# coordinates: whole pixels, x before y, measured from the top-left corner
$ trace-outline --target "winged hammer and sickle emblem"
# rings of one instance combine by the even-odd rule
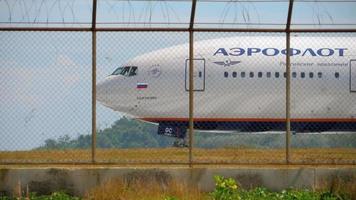
[[[229,59],[227,59],[224,61],[219,61],[213,62],[218,65],[223,65],[225,67],[232,66],[230,65],[235,65],[239,63],[241,63],[241,61],[231,61],[231,59],[227,58]]]

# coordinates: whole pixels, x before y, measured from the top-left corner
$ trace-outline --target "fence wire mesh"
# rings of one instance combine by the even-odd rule
[[[355,40],[356,33],[298,33],[291,36],[291,45],[295,50],[291,59],[291,108],[292,128],[294,132],[291,138],[292,143],[291,154],[292,162],[299,163],[355,163],[356,153],[355,149],[356,145],[356,125],[355,118],[356,110],[355,103],[356,97],[351,84],[356,77],[352,72],[352,59],[354,59],[356,52],[352,47],[356,45]]]
[[[277,64],[285,58],[283,54],[273,59],[267,56],[262,57],[258,51],[263,46],[284,46],[285,34],[237,33],[195,33],[195,57],[205,59],[205,86],[204,91],[196,92],[194,98],[194,113],[196,120],[196,128],[202,130],[194,134],[194,161],[205,163],[217,162],[230,163],[285,163],[285,82],[281,75],[286,68]],[[207,134],[205,130],[210,130]]]
[[[97,32],[96,96],[97,104],[95,161],[99,163],[133,164],[144,163],[148,164],[167,163],[180,164],[189,162],[189,148],[192,148],[192,163],[197,164],[275,164],[286,163],[286,33],[251,33],[195,32],[193,41],[194,53],[193,59],[194,119],[193,146],[189,147],[188,134],[189,108],[189,32]],[[0,113],[0,164],[13,163],[92,163],[91,101],[92,93],[92,32],[0,32]],[[356,131],[355,112],[356,70],[355,33],[293,33],[291,37],[291,140],[290,164],[356,164]]]
[[[146,163],[188,163],[188,148],[177,148],[173,146],[175,139],[157,134],[159,127],[151,122],[163,124],[174,118],[188,118],[188,94],[185,89],[184,62],[189,57],[188,50],[188,33],[146,32],[117,33],[113,32],[100,32],[98,36],[98,76],[97,97],[99,101],[98,106],[98,112],[97,157],[97,162]],[[120,115],[116,115],[110,120],[118,120],[108,126],[102,123],[107,121],[107,113],[111,113],[112,109],[127,113],[139,119],[123,118],[119,119]],[[145,120],[146,122],[138,121]]]
[[[189,94],[189,57],[188,32],[99,32],[97,39],[97,129],[96,162],[105,163],[187,163],[189,156],[187,137]],[[193,163],[202,164],[227,163],[286,163],[285,107],[286,86],[285,61],[285,34],[239,33],[194,33],[194,71],[193,75],[194,93],[194,108]],[[1,32],[1,130],[0,163],[32,163],[91,162],[91,145],[92,139],[90,130],[91,104],[91,33],[47,32]],[[291,163],[302,164],[355,164],[355,122],[353,57],[355,53],[349,46],[354,44],[355,33],[321,34],[299,33],[292,35],[291,42],[292,53],[291,60],[291,118],[292,124],[291,147]],[[161,129],[179,128],[180,134],[177,140]],[[112,80],[110,87],[102,88],[103,80]],[[116,77],[121,73],[121,81]]]
[[[86,144],[80,144],[73,138],[80,134],[90,139],[91,117],[90,109],[91,83],[91,46],[90,33],[48,32],[0,32],[0,89],[0,108],[0,128],[1,137],[0,146],[0,163],[5,162],[81,162],[90,160],[90,141]]]
[[[92,18],[91,19],[92,9],[92,1],[88,0],[63,0],[59,1],[55,0],[37,1],[38,0],[30,1],[4,0],[6,1],[0,1],[0,21],[1,27],[30,27],[34,28],[43,27],[90,27]]]

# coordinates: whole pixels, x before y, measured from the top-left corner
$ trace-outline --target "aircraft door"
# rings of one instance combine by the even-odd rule
[[[350,91],[352,92],[356,92],[356,60],[351,60],[350,63]]]
[[[194,68],[193,76],[194,83],[193,81],[194,92],[195,91],[201,91],[201,92],[205,90],[205,59],[193,59],[193,63],[194,65],[193,70]],[[189,64],[190,62],[188,58],[185,63],[185,90],[188,91],[189,91]]]

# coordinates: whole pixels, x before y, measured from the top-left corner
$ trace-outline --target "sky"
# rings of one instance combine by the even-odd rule
[[[46,139],[68,135],[74,138],[81,134],[91,134],[91,33],[81,32],[0,32],[0,151],[9,150],[25,150],[34,148],[43,144]],[[0,26],[37,26],[28,22],[46,23],[51,22],[58,22],[57,26],[81,27],[90,26],[91,14],[91,0],[50,0],[46,1],[0,0]],[[173,27],[186,27],[189,18],[191,2],[160,1],[158,2],[98,0],[98,26],[106,27],[119,26],[162,26],[158,24],[150,24],[149,22],[164,22],[163,26]],[[218,3],[204,2],[198,2],[196,19],[197,27],[224,27],[261,28],[282,27],[286,20],[288,2],[264,2],[260,3],[222,2]],[[188,42],[188,33],[113,33],[101,33],[97,34],[97,82],[102,79],[128,60],[138,55],[158,49]],[[319,24],[334,24],[333,27],[346,27],[337,24],[356,24],[356,2],[343,3],[295,2],[294,23],[305,24],[313,24],[306,26],[311,28],[328,27]],[[123,115],[97,104],[97,128],[102,129],[109,126]],[[197,40],[237,35],[233,33],[206,33],[197,35]],[[41,24],[46,27],[54,25]],[[124,24],[110,24],[118,22]],[[233,25],[228,23],[238,23]]]

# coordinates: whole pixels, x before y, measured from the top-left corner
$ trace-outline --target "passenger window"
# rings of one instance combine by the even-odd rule
[[[137,75],[137,67],[131,67],[130,73],[129,76],[133,76]]]
[[[305,78],[305,72],[301,72],[301,78]]]
[[[279,72],[275,72],[275,78],[279,78],[279,74],[280,76]]]
[[[200,70],[199,72],[199,78],[203,77],[202,76],[202,72]]]
[[[253,78],[254,76],[254,72],[250,72],[249,76],[251,77],[249,78]]]
[[[339,72],[335,72],[335,78],[339,78]]]
[[[285,71],[284,73],[284,78],[288,77],[287,76],[287,73]]]
[[[310,72],[309,74],[309,78],[313,78],[314,76],[313,72]]]
[[[258,77],[261,78],[262,78],[262,72],[258,72]]]
[[[322,78],[322,72],[318,72],[318,78]]]
[[[241,77],[244,78],[245,78],[246,74],[245,72],[241,72]]]
[[[271,76],[271,72],[267,72],[267,78],[270,78]]]
[[[295,78],[297,77],[297,73],[296,72],[292,72],[292,77]]]
[[[233,72],[232,75],[235,79],[237,76],[237,72]]]
[[[228,78],[228,72],[224,72],[224,77],[227,78]]]

